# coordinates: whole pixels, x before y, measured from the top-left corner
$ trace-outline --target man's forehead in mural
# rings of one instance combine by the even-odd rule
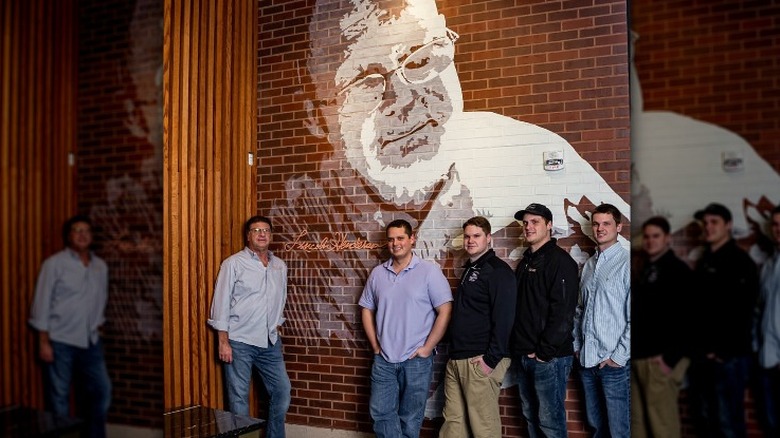
[[[328,86],[328,82],[334,81],[334,74],[349,58],[355,44],[367,39],[370,44],[377,46],[388,46],[387,41],[380,40],[374,29],[386,29],[386,33],[408,42],[412,33],[426,28],[431,32],[443,33],[445,29],[444,17],[437,13],[435,2],[431,0],[404,1],[394,0],[387,1],[361,0],[348,1],[338,0],[317,0],[309,27],[311,56],[308,63],[309,72],[317,78],[316,82],[320,97],[324,99],[336,97],[333,86],[345,87],[344,79],[336,79],[338,83]],[[399,25],[399,21],[403,15],[414,17],[410,22]],[[370,52],[379,52],[378,48]]]
[[[317,118],[309,117],[306,122],[311,132],[321,136],[327,134],[328,140],[346,159],[352,167],[366,177],[384,198],[396,202],[407,202],[433,187],[453,164],[444,157],[434,163],[445,131],[444,125],[455,109],[462,110],[462,95],[453,63],[456,33],[446,28],[444,17],[437,13],[435,1],[369,1],[345,3],[322,0],[316,4],[310,27],[311,56],[308,63],[320,111]],[[414,173],[421,176],[411,176],[409,171],[412,166],[428,162],[426,168]],[[311,116],[313,105],[308,105]]]
[[[375,3],[368,4],[368,10],[354,10],[340,22],[342,33],[348,42],[344,61],[337,70],[335,80],[339,89],[346,87],[362,76],[368,73],[383,73],[383,69],[398,69],[410,55],[424,45],[438,38],[443,38],[448,35],[443,16],[436,13],[435,4],[429,1],[405,2],[402,9],[397,6],[399,2],[390,2],[396,5],[391,9],[382,9]]]

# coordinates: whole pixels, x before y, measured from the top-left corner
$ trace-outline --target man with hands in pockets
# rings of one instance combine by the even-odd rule
[[[446,332],[452,309],[452,294],[449,284],[437,264],[421,259],[411,252],[416,240],[409,221],[399,219],[391,222],[386,226],[387,245],[391,255],[390,259],[374,268],[368,278],[359,302],[365,331],[374,353],[374,361],[371,372],[370,414],[374,423],[374,430],[378,438],[418,437],[422,424],[432,376],[433,358],[436,346]]]

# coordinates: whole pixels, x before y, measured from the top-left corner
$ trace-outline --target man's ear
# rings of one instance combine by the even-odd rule
[[[307,116],[303,122],[304,126],[308,129],[311,134],[319,138],[324,138],[326,134],[319,122],[316,109],[314,103],[309,99],[304,99],[304,107],[306,111]]]

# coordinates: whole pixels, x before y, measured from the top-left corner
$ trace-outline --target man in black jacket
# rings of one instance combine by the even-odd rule
[[[572,367],[573,355],[573,320],[578,298],[578,266],[569,253],[557,246],[556,239],[551,237],[552,223],[552,212],[542,204],[533,203],[515,214],[515,218],[523,223],[523,232],[528,247],[515,271],[517,283],[517,305],[511,345],[512,357],[517,367],[519,390],[523,414],[527,422],[530,437],[567,437],[567,432],[565,400],[567,380]]]
[[[452,316],[449,327],[450,339],[450,358],[447,364],[445,379],[445,405],[443,411],[444,423],[438,437],[445,438],[493,438],[502,436],[498,401],[502,382],[510,363],[508,347],[510,334],[514,318],[516,299],[516,287],[512,271],[508,264],[499,258],[491,248],[491,225],[485,217],[477,216],[466,221],[463,227],[464,247],[469,257],[454,299]]]
[[[747,433],[744,402],[752,344],[752,324],[759,288],[757,267],[746,251],[740,248],[731,236],[732,224],[731,212],[724,205],[713,203],[695,214],[695,218],[701,221],[707,247],[696,265],[694,278],[696,290],[700,291],[695,303],[695,312],[692,316],[696,331],[694,346],[698,349],[693,356],[688,374],[690,382],[690,398],[693,404],[693,414],[699,437],[745,437]]]
[[[632,271],[632,348],[631,373],[631,432],[633,438],[657,437],[676,438],[681,437],[681,428],[678,403],[679,392],[689,363],[686,348],[690,340],[689,320],[691,315],[690,296],[693,291],[691,268],[675,254],[671,247],[670,223],[664,217],[654,216],[645,221],[642,226],[642,251],[635,259],[638,263]]]

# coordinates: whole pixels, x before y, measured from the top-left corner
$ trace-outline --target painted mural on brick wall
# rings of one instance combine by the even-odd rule
[[[766,256],[762,248],[761,239],[772,208],[780,202],[780,176],[756,151],[747,141],[736,133],[722,127],[670,111],[644,111],[641,85],[632,58],[631,91],[632,115],[631,126],[633,171],[632,176],[633,223],[639,225],[650,216],[659,215],[668,218],[673,233],[680,233],[695,220],[692,215],[710,202],[718,202],[730,209],[733,216],[733,234],[740,244],[748,249],[755,262],[761,264]],[[701,248],[690,251],[689,261],[698,258]],[[636,48],[639,35],[633,34],[632,45]]]
[[[268,212],[274,219],[276,248],[288,264],[290,282],[285,333],[312,344],[368,349],[359,321],[358,296],[371,269],[389,256],[384,250],[384,226],[394,219],[406,219],[417,229],[416,255],[438,262],[449,279],[457,279],[466,259],[461,236],[463,221],[478,214],[489,218],[493,228],[494,248],[507,260],[516,261],[525,249],[514,213],[533,201],[546,204],[554,214],[554,235],[582,265],[594,249],[588,214],[594,206],[605,202],[615,204],[628,219],[630,207],[564,138],[543,128],[491,112],[466,112],[454,57],[459,35],[449,27],[432,0],[397,2],[345,2],[318,0],[309,23],[310,47],[308,59],[299,66],[301,89],[300,101],[306,113],[305,127],[327,146],[312,154],[318,158],[318,168],[286,178],[284,194]],[[564,169],[552,171],[543,170],[543,155],[550,150],[563,152]],[[437,390],[429,402],[428,417],[440,416],[441,392]],[[443,365],[446,355],[436,360]]]
[[[162,339],[162,99],[162,22],[159,2],[152,0],[138,0],[134,5],[128,28],[128,49],[126,57],[117,59],[115,69],[116,100],[124,107],[125,117],[121,122],[131,144],[136,145],[134,152],[139,157],[127,159],[135,164],[131,170],[114,174],[106,178],[102,201],[92,206],[90,216],[100,229],[101,245],[105,249],[104,256],[109,264],[112,277],[109,306],[110,320],[117,333],[128,338],[146,341]]]

